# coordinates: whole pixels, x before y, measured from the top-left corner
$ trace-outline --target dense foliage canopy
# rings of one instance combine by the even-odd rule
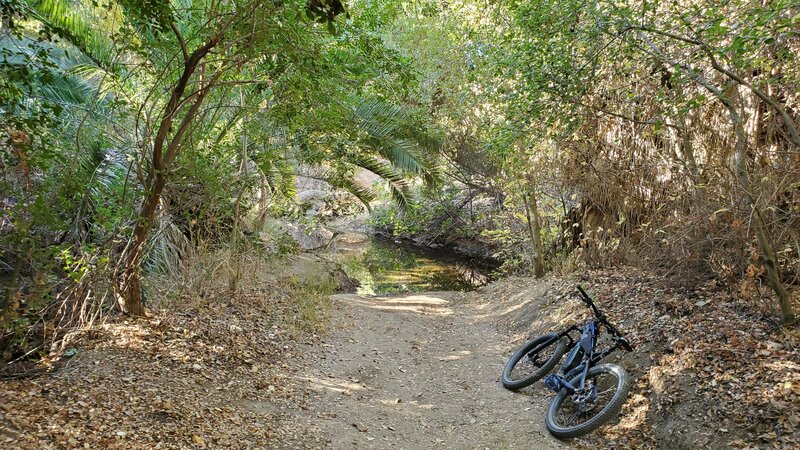
[[[200,245],[242,250],[263,244],[269,217],[304,217],[296,199],[298,186],[312,179],[350,193],[350,202],[373,206],[390,197],[400,206],[380,206],[377,221],[396,230],[484,242],[513,270],[541,274],[557,266],[634,263],[698,277],[714,277],[742,297],[760,297],[768,285],[785,323],[794,322],[792,295],[800,281],[800,134],[797,127],[800,108],[800,8],[795,1],[628,1],[588,2],[569,0],[446,1],[152,0],[2,0],[0,39],[0,312],[6,356],[26,353],[18,340],[33,328],[48,336],[52,327],[84,321],[110,308],[137,315],[144,314],[141,277],[181,263]]]

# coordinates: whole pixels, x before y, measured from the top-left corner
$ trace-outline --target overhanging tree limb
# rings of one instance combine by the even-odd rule
[[[747,88],[776,111],[781,117],[788,131],[792,141],[796,146],[800,147],[800,133],[797,128],[792,119],[780,103],[746,80],[729,69],[721,65],[708,44],[699,40],[674,33],[657,29],[650,27],[629,25],[621,32],[623,33],[633,29],[656,34],[672,39],[697,46],[706,56],[713,69],[721,73],[738,84]]]

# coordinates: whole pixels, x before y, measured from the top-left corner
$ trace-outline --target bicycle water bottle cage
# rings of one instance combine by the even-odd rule
[[[555,392],[559,391],[561,387],[561,381],[559,377],[555,374],[550,374],[545,378],[544,383],[547,388]]]

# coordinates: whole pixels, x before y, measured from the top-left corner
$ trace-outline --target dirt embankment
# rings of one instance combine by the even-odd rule
[[[729,294],[713,284],[690,290],[674,285],[674,281],[630,268],[616,270],[593,271],[564,278],[549,277],[542,281],[522,278],[502,280],[470,295],[514,345],[521,344],[526,338],[582,321],[590,313],[575,295],[575,285],[580,283],[596,295],[598,304],[635,345],[635,352],[614,354],[609,360],[623,366],[635,381],[619,423],[601,429],[577,443],[604,447],[684,449],[711,448],[798,448],[800,431],[800,335],[780,328],[764,304],[746,304],[732,300]]]
[[[293,448],[313,447],[315,439],[293,421],[295,410],[303,410],[308,393],[301,384],[292,382],[289,364],[295,359],[299,346],[316,341],[328,322],[329,296],[337,267],[312,255],[298,255],[270,262],[260,262],[243,273],[238,292],[231,293],[225,276],[197,277],[194,287],[183,294],[169,289],[157,298],[148,318],[111,317],[99,327],[76,334],[63,351],[40,364],[56,370],[47,375],[0,380],[0,449],[169,449],[205,448],[224,449]]]

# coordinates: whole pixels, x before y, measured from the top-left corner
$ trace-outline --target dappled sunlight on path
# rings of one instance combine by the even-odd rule
[[[509,351],[504,340],[487,321],[478,317],[484,313],[460,303],[456,292],[428,292],[412,294],[376,297],[342,294],[332,296],[334,331],[321,342],[305,350],[305,368],[299,369],[295,380],[313,393],[309,401],[311,414],[298,414],[297,419],[324,436],[330,448],[394,448],[417,449],[440,448],[534,448],[538,449],[565,448],[545,431],[543,424],[543,415],[549,396],[538,387],[533,389],[534,395],[519,395],[503,389],[497,378]]]
[[[339,294],[331,297],[333,300],[352,304],[368,308],[389,311],[399,311],[432,315],[450,315],[454,312],[448,307],[449,301],[446,299],[447,293],[440,294],[435,292],[420,294],[411,294],[399,296],[390,296],[368,297],[351,294]]]

